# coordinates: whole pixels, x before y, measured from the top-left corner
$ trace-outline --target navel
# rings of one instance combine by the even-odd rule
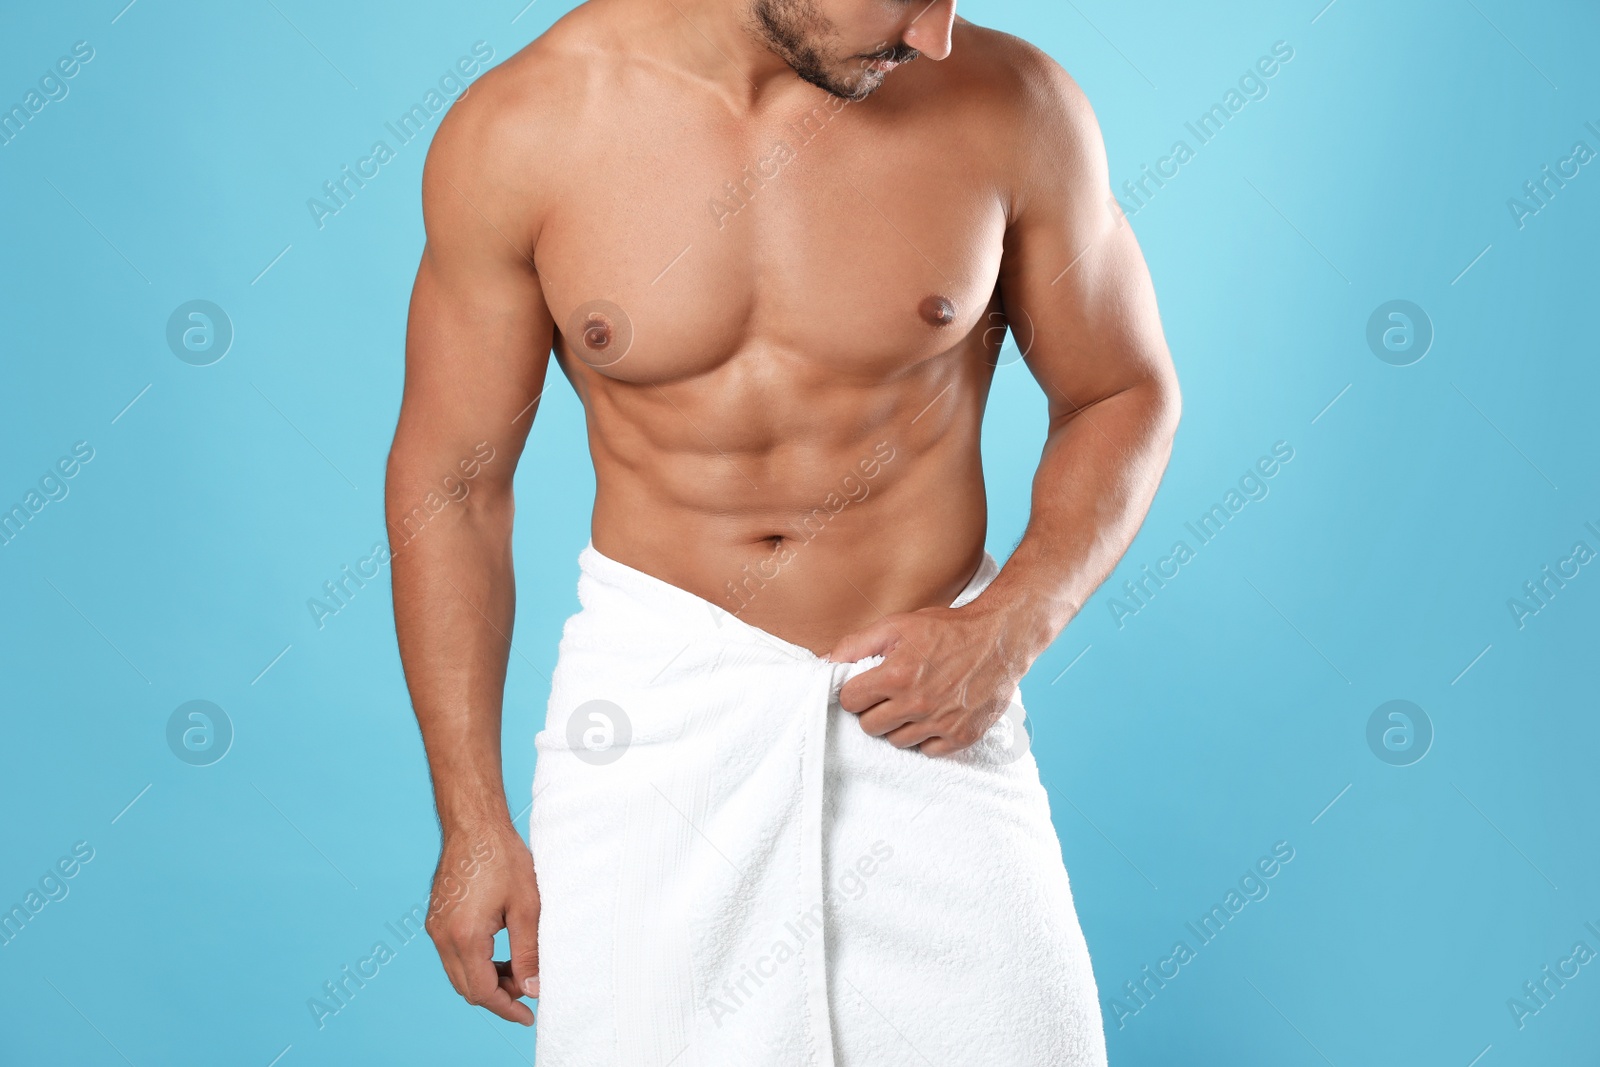
[[[952,302],[945,296],[934,294],[925,297],[919,306],[919,313],[924,320],[935,327],[941,327],[951,324],[955,318],[955,308]]]

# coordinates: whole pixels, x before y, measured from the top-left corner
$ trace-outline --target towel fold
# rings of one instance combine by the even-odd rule
[[[535,1053],[539,1067],[876,1067],[991,1064],[1007,1067],[1102,1067],[1105,1047],[1094,978],[1048,806],[1023,726],[1020,687],[1008,712],[972,748],[937,759],[869,735],[836,701],[840,685],[882,658],[835,664],[739,619],[700,597],[599,553],[590,543],[580,554],[579,609],[564,625],[544,729],[537,734],[530,839],[543,904],[539,927],[541,986]],[[975,599],[1000,569],[989,554],[952,607]]]

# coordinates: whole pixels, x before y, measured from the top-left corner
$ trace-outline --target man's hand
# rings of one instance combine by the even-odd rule
[[[538,957],[537,934],[540,904],[531,852],[510,823],[493,830],[447,832],[435,877],[426,927],[453,987],[470,1003],[483,1007],[508,1020],[531,1027],[535,1019],[533,1011],[518,998],[538,996]],[[493,961],[494,938],[500,929],[508,930],[511,960]]]
[[[901,748],[917,747],[928,756],[944,756],[972,746],[1005,712],[1031,661],[1023,642],[1011,639],[1009,619],[975,600],[960,608],[937,607],[885,616],[881,621],[841,639],[826,657],[834,662],[850,662],[874,655],[884,655],[884,662],[844,683],[838,696],[841,707],[859,716],[862,729]]]

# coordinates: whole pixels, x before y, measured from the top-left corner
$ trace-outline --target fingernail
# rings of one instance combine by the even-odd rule
[[[523,984],[525,995],[535,998],[539,997],[539,979],[536,975],[525,980]]]

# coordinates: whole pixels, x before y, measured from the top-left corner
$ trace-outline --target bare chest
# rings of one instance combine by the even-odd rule
[[[861,105],[834,101],[764,122],[754,129],[701,113],[646,107],[602,134],[605,144],[577,151],[562,176],[564,195],[540,232],[537,262],[561,351],[609,378],[636,383],[701,375],[752,351],[798,361],[829,374],[881,378],[946,351],[989,324],[1005,228],[1004,203],[982,160],[941,134],[935,115],[887,121]]]

